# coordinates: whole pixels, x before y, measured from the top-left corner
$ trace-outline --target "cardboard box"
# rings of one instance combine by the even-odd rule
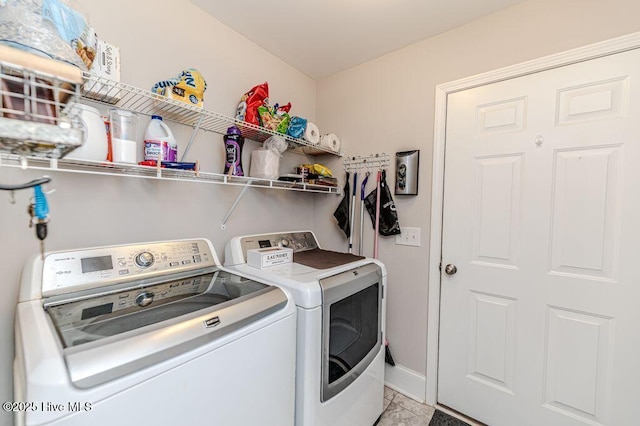
[[[89,71],[92,74],[92,78],[84,84],[84,93],[87,98],[99,100],[114,104],[118,102],[121,98],[118,90],[114,90],[108,86],[99,82],[102,79],[107,79],[119,83],[121,78],[120,61],[120,53],[119,48],[102,40],[97,40],[96,55]]]
[[[289,248],[271,247],[272,248],[253,249],[247,251],[247,264],[253,267],[262,269],[268,267],[285,264],[293,262],[293,250]]]

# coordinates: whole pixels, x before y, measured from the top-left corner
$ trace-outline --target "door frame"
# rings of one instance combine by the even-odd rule
[[[438,366],[439,346],[440,293],[441,279],[440,265],[442,256],[442,232],[444,188],[444,172],[447,100],[449,94],[489,84],[523,76],[597,58],[640,48],[640,31],[631,34],[518,64],[436,86],[434,126],[434,140],[432,174],[432,184],[429,256],[428,293],[427,355],[425,401],[434,407],[437,403]]]

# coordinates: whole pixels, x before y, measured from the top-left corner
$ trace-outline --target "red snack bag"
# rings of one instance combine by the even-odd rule
[[[277,112],[280,113],[289,113],[291,108],[291,104],[290,102],[285,105],[277,107]]]
[[[243,121],[257,125],[260,125],[258,107],[268,104],[268,94],[269,90],[267,81],[252,88],[249,92],[245,93],[241,99],[236,112],[236,120]]]

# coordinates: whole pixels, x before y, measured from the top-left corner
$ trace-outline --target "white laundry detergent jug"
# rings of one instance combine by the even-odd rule
[[[144,157],[145,161],[160,161],[177,162],[177,143],[170,128],[163,122],[161,116],[154,115],[151,120],[146,129],[144,137]]]
[[[108,142],[105,124],[97,109],[87,105],[76,103],[70,107],[69,112],[70,115],[78,117],[84,133],[84,140],[83,145],[70,152],[67,158],[74,159],[101,161],[106,160],[108,151]]]

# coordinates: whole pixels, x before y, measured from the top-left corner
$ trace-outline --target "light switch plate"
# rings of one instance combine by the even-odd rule
[[[419,247],[421,243],[421,229],[419,228],[401,227],[401,234],[396,235],[396,245],[401,245],[414,246]]]

